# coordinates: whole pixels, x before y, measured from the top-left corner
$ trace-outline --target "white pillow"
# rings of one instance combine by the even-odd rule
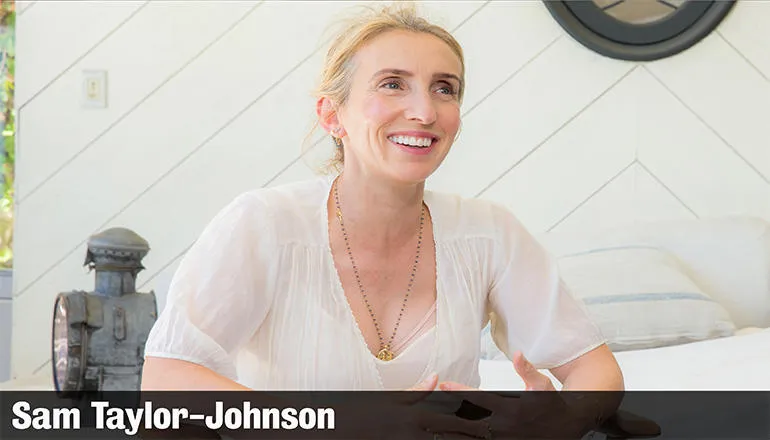
[[[611,349],[616,352],[681,344],[733,335],[736,328],[725,308],[698,287],[687,274],[681,263],[672,255],[659,248],[638,246],[601,249],[560,257],[558,261],[562,278],[576,297],[583,301],[590,315],[602,331]]]
[[[481,337],[481,348],[480,359],[485,360],[508,360],[507,356],[499,348],[494,341],[491,335],[491,324],[488,323],[482,330]]]

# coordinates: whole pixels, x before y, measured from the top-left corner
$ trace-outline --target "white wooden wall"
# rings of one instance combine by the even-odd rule
[[[326,141],[301,159],[302,143],[314,116],[311,90],[320,67],[323,30],[353,2],[158,1],[38,2],[20,3],[18,20],[17,101],[19,106],[18,189],[19,202],[15,241],[14,300],[0,302],[0,307],[13,307],[12,373],[16,376],[48,371],[52,301],[58,291],[92,288],[94,278],[82,268],[88,236],[109,226],[127,226],[147,238],[152,247],[139,282],[143,291],[164,286],[182,255],[215,212],[242,190],[312,177],[311,167],[331,153]],[[687,218],[741,214],[770,218],[770,34],[770,2],[741,1],[719,31],[695,47],[675,57],[653,63],[629,63],[604,58],[577,44],[558,26],[539,1],[425,2],[425,12],[455,32],[467,52],[468,87],[461,138],[429,187],[505,202],[534,233],[654,219]],[[109,88],[107,109],[85,109],[80,105],[80,83],[83,69],[107,69]]]

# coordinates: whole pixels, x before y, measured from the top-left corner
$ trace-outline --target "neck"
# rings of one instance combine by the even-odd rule
[[[403,244],[413,238],[418,231],[424,193],[424,184],[401,184],[379,180],[375,178],[355,178],[344,173],[337,178],[337,192],[346,230],[352,235],[366,237],[366,247],[373,250],[384,249]],[[336,220],[336,202],[333,186],[330,203],[331,212]]]

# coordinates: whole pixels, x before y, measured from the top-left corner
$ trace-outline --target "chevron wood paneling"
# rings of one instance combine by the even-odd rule
[[[50,309],[54,295],[63,290],[92,288],[93,278],[81,268],[89,235],[108,226],[128,226],[146,237],[153,246],[138,282],[144,290],[158,289],[160,306],[165,305],[165,290],[181,257],[210,218],[238,193],[256,187],[277,185],[313,177],[313,169],[333,152],[329,141],[309,132],[314,116],[312,91],[321,63],[321,44],[329,23],[354,2],[150,2],[146,4],[117,2],[33,3],[19,18],[19,73],[22,98],[36,96],[21,111],[17,177],[22,198],[18,208],[15,263],[13,371],[16,376],[44,370],[49,354]],[[454,31],[466,50],[468,87],[461,135],[450,156],[428,185],[432,189],[492,199],[510,207],[534,233],[573,231],[645,220],[743,214],[770,217],[770,162],[766,116],[769,112],[770,32],[760,26],[770,14],[769,2],[741,2],[718,33],[678,57],[641,65],[604,58],[576,43],[556,24],[539,1],[493,2],[447,2],[423,2],[430,16]],[[78,80],[81,68],[108,69],[110,88],[108,109],[88,110],[78,107]],[[305,155],[302,146],[315,144]]]
[[[47,85],[67,70],[72,63],[85,54],[111,32],[117,29],[147,2],[144,1],[96,2],[55,2],[42,0],[35,3],[31,6],[22,5],[21,14],[18,18],[16,45],[17,58],[15,84],[15,100],[17,106],[22,106]]]
[[[314,104],[308,85],[313,83],[321,62],[320,53],[305,62],[224,130],[168,174],[109,223],[116,224],[132,224],[139,230],[148,231],[148,240],[155,244],[157,250],[147,257],[147,267],[159,267],[190,245],[189,241],[180,241],[177,236],[194,237],[225,203],[247,188],[264,186],[290,162],[301,154],[303,144],[309,144],[320,135],[310,136],[312,111]],[[176,209],[173,215],[155,218],[145,215],[169,200],[175,200]],[[174,229],[174,236],[162,232]]]
[[[635,201],[634,196],[638,171],[638,165],[634,163],[618,170],[617,174],[590,193],[586,194],[586,198],[566,212],[556,223],[549,225],[548,229],[538,231],[529,227],[538,237],[545,237],[548,233],[567,234],[573,234],[587,229],[606,228],[621,224],[632,223],[635,219]]]
[[[637,163],[634,168],[634,183],[632,205],[631,209],[633,221],[642,222],[696,219],[698,215],[683,203],[681,199],[656,176],[651,173],[643,164]]]
[[[638,87],[638,67],[596,100],[561,129],[557,131],[519,165],[495,182],[481,196],[504,204],[517,213],[523,224],[532,231],[546,231],[600,187],[635,160],[637,148],[638,117],[628,118],[629,114],[638,114],[638,94],[645,92]],[[562,86],[554,85],[558,89]]]
[[[251,15],[164,87],[159,90],[143,103],[141,110],[133,112],[74,160],[36,193],[22,201],[21,215],[25,216],[17,237],[21,246],[49,249],[48,255],[38,255],[38,265],[50,268],[60,256],[75,249],[83,239],[100,228],[133,199],[227,125],[254,100],[267,91],[317,49],[319,36],[334,13],[344,7],[343,3],[272,2],[260,6],[258,13]],[[48,226],[50,221],[44,213],[59,212],[59,222],[70,234],[62,234]],[[20,292],[27,289],[34,273],[22,271],[16,274]],[[251,57],[253,62],[239,63],[224,74],[222,67]],[[76,198],[61,197],[71,190],[81,194]],[[281,38],[283,42],[279,45],[273,43],[273,38]],[[269,136],[279,138],[284,134],[275,132]]]
[[[643,222],[695,219],[697,215],[687,208],[657,177],[653,175],[639,161],[634,161],[592,193],[578,206],[548,230],[537,233],[539,237],[548,238],[549,234],[560,236],[577,236],[585,230],[608,229],[620,225]]]
[[[738,155],[732,147],[716,133],[713,125],[708,125],[700,115],[695,113],[672,93],[670,87],[658,81],[651,74],[643,75],[645,82],[645,93],[640,101],[640,120],[647,129],[640,131],[639,160],[700,216],[714,216],[748,214],[764,217],[770,216],[770,185],[749,164],[762,165],[756,162],[748,163]]]
[[[80,152],[99,142],[102,135],[109,132],[135,111],[141,112],[143,101],[170,81],[214,41],[251,12],[259,3],[255,1],[239,1],[220,4],[213,2],[153,2],[144,7],[129,21],[115,30],[112,34],[48,87],[45,92],[26,105],[22,111],[24,120],[47,120],[47,130],[29,130],[24,132],[24,160],[19,163],[19,172],[26,177],[17,188],[18,197],[22,202],[47,179],[62,167],[75,160]],[[110,89],[108,107],[102,110],[81,111],[80,86],[83,70],[92,68],[107,70]]]
[[[766,79],[770,79],[770,33],[764,30],[770,19],[770,9],[760,1],[745,1],[723,22],[718,31],[733,48],[737,54],[743,57],[755,67],[759,69]]]
[[[770,181],[770,149],[768,143],[770,136],[770,126],[767,122],[770,114],[770,82],[743,57],[722,38],[714,34],[699,45],[681,56],[650,64],[646,66],[678,99],[739,154],[764,177],[765,181]],[[765,52],[766,57],[770,59],[770,52]]]

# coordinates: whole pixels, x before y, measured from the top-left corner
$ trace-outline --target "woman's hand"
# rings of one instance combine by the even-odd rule
[[[516,352],[513,359],[514,368],[524,382],[526,391],[533,391],[508,396],[497,393],[485,392],[456,382],[442,382],[439,386],[440,390],[459,392],[464,399],[491,412],[490,416],[482,420],[485,425],[485,432],[480,436],[487,439],[522,438],[540,438],[579,439],[592,429],[587,420],[585,412],[572,407],[556,389],[549,377],[539,372],[521,353]]]
[[[337,438],[366,440],[371,439],[417,439],[432,440],[440,438],[483,438],[487,428],[484,422],[464,419],[454,414],[454,408],[446,406],[446,402],[432,401],[430,397],[437,395],[438,376],[433,374],[421,383],[400,392],[361,393],[352,404],[345,405],[338,418],[346,420],[345,426],[338,426],[335,432]]]
[[[513,365],[515,370],[524,382],[526,391],[557,391],[549,377],[541,373],[525,358],[521,352],[515,352],[513,358]],[[474,388],[468,387],[462,384],[451,382],[442,382],[439,386],[440,390],[447,391],[476,390]]]
[[[515,352],[513,358],[513,364],[516,371],[523,380],[527,391],[556,391],[552,381],[545,375],[541,373],[525,358],[521,352]]]

